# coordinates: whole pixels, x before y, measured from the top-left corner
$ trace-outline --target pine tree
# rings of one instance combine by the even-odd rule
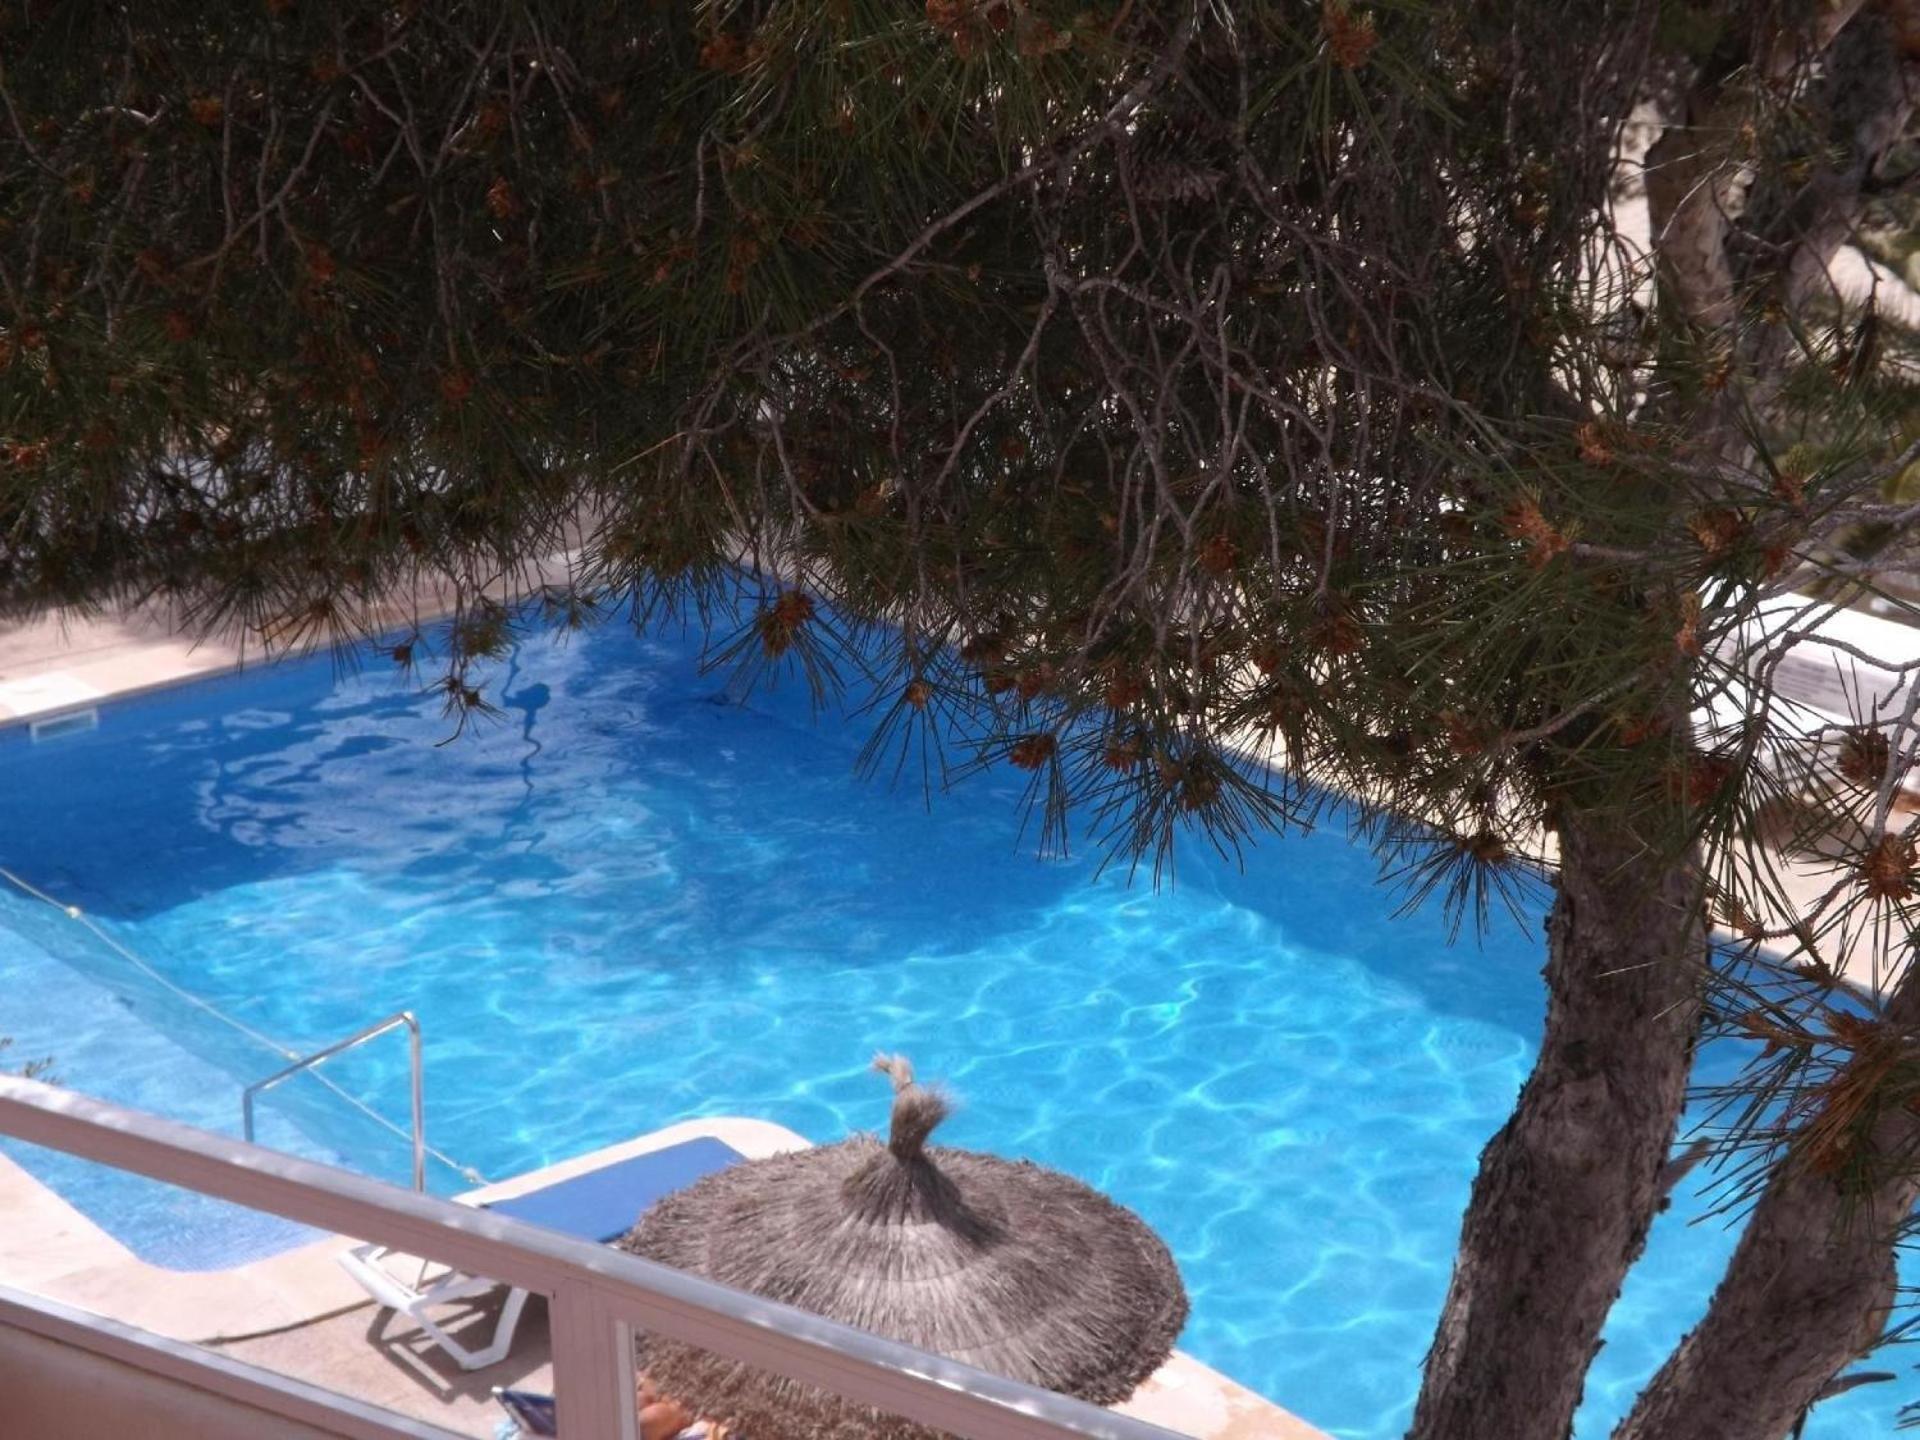
[[[712,642],[716,664],[801,673],[824,695],[855,668],[883,693],[868,756],[877,769],[947,752],[1023,770],[1049,842],[1089,815],[1117,856],[1162,865],[1183,830],[1230,848],[1311,819],[1339,792],[1391,877],[1477,921],[1548,859],[1547,1018],[1537,1067],[1483,1160],[1412,1431],[1423,1440],[1564,1440],[1605,1318],[1676,1173],[1668,1161],[1700,1038],[1739,1033],[1763,1045],[1711,1137],[1726,1183],[1754,1215],[1712,1307],[1621,1426],[1631,1440],[1780,1436],[1884,1326],[1891,1261],[1920,1188],[1920,976],[1910,972],[1916,833],[1895,796],[1916,749],[1914,704],[1875,705],[1803,744],[1773,690],[1788,631],[1758,624],[1763,604],[1818,588],[1828,606],[1889,590],[1910,554],[1914,346],[1896,322],[1829,283],[1829,261],[1864,230],[1901,223],[1920,44],[1914,0],[1149,3],[1145,0],[771,0],[79,5],[15,0],[0,14],[0,605],[14,613],[160,596],[275,648],[379,634],[381,595],[432,582],[461,597],[441,684],[456,718],[489,706],[477,669],[527,623],[576,624],[626,610],[707,615],[737,586],[759,598],[751,623]],[[1791,805],[1796,849],[1825,855],[1825,896],[1796,912],[1762,821]],[[561,548],[579,563],[530,613],[491,597]],[[1848,987],[1842,955],[1865,949],[1876,989]],[[1644,124],[1647,233],[1630,224]]]

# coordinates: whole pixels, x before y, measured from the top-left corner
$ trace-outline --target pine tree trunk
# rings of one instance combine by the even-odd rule
[[[1920,1198],[1920,1178],[1912,1161],[1920,1125],[1906,1109],[1895,1107],[1872,1124],[1859,1159],[1876,1173],[1870,1182],[1848,1181],[1794,1158],[1777,1169],[1757,1204],[1702,1323],[1674,1351],[1615,1433],[1615,1440],[1780,1440],[1839,1372],[1868,1351],[1882,1331],[1897,1288],[1894,1249],[1897,1231]],[[1888,1006],[1887,1023],[1899,1035],[1920,1021],[1920,984],[1907,979]]]
[[[1556,899],[1548,921],[1548,1011],[1541,1052],[1510,1119],[1483,1153],[1446,1299],[1408,1440],[1565,1440],[1603,1324],[1660,1205],[1660,1180],[1684,1102],[1704,971],[1704,919],[1687,868],[1655,856],[1630,837],[1573,816],[1563,827]]]

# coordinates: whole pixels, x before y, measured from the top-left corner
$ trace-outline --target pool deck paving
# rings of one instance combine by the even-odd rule
[[[170,1337],[206,1346],[263,1369],[295,1377],[481,1440],[490,1440],[502,1415],[490,1397],[495,1385],[551,1391],[552,1367],[545,1301],[531,1298],[506,1359],[479,1371],[464,1372],[409,1319],[378,1307],[336,1262],[354,1240],[338,1236],[226,1271],[182,1272],[145,1263],[7,1156],[0,1154],[0,1282]],[[1328,1440],[1322,1432],[1189,1356],[1178,1352],[1118,1410],[1201,1440]],[[806,1146],[805,1139],[768,1121],[723,1117],[683,1123],[490,1185],[460,1198],[471,1201],[502,1199],[698,1135],[713,1135],[752,1159]],[[437,1317],[462,1342],[475,1347],[491,1337],[505,1288],[451,1307]]]

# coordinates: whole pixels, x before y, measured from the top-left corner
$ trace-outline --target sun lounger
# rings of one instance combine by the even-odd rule
[[[597,1243],[609,1243],[629,1231],[641,1214],[660,1198],[743,1158],[738,1151],[711,1136],[703,1136],[620,1160],[509,1198],[477,1202],[483,1209]],[[429,1279],[425,1262],[414,1261],[419,1273],[409,1282],[392,1269],[393,1253],[380,1246],[362,1245],[339,1256],[340,1265],[381,1305],[409,1317],[464,1370],[478,1370],[499,1361],[508,1353],[528,1293],[515,1287],[506,1296],[491,1342],[475,1350],[460,1343],[429,1313],[437,1308],[486,1295],[498,1287],[498,1281],[447,1271]]]

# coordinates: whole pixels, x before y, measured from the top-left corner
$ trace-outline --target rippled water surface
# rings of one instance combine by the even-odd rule
[[[1101,874],[1091,849],[1041,863],[1017,843],[1020,776],[983,777],[933,801],[854,778],[861,723],[812,717],[790,689],[726,704],[687,639],[610,627],[580,637],[528,640],[491,681],[504,717],[452,742],[438,706],[374,665],[347,675],[318,659],[108,707],[97,732],[41,743],[0,735],[0,861],[88,913],[161,973],[267,1037],[304,1049],[406,1006],[425,1023],[430,1138],[458,1162],[499,1178],[697,1114],[761,1115],[823,1142],[884,1123],[886,1087],[865,1068],[875,1047],[901,1048],[963,1101],[941,1138],[1063,1167],[1139,1210],[1174,1248],[1194,1299],[1183,1347],[1344,1438],[1386,1440],[1404,1426],[1478,1151],[1504,1117],[1526,1072],[1541,1012],[1538,925],[1449,948],[1436,913],[1395,920],[1371,859],[1332,828],[1259,845],[1242,871],[1192,847],[1171,890]],[[237,1129],[238,1086],[278,1066],[271,1051],[186,1004],[50,909],[0,896],[0,1026],[76,1088],[219,1129]],[[137,1252],[176,1268],[219,1268],[299,1241],[300,1231],[23,1146],[13,1151]],[[1580,1434],[1597,1436],[1700,1308],[1731,1239],[1687,1200],[1663,1218],[1597,1365]],[[305,1081],[267,1105],[263,1139],[402,1180],[405,1147]],[[333,1075],[398,1120],[406,1115],[404,1048],[395,1038],[340,1059]],[[1808,1428],[1815,1440],[1887,1434],[1903,1385],[1846,1396]],[[437,1166],[436,1190],[465,1183]]]

